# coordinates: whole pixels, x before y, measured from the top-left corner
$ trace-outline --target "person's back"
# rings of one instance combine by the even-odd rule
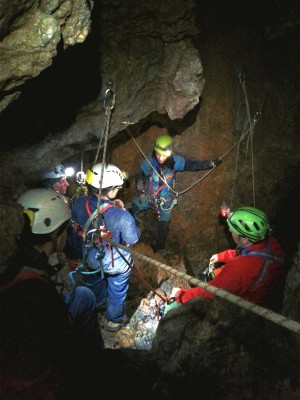
[[[93,196],[79,197],[75,202],[72,209],[73,220],[80,225],[85,237],[85,243],[83,243],[83,265],[90,270],[85,276],[85,280],[96,295],[97,309],[106,308],[107,330],[116,331],[127,323],[127,317],[125,312],[127,292],[129,287],[129,282],[133,265],[133,260],[131,253],[112,245],[107,241],[101,239],[97,244],[97,238],[94,234],[96,224],[98,231],[101,226],[105,228],[114,242],[125,245],[133,245],[139,241],[139,231],[131,214],[125,209],[122,201],[116,198],[118,191],[122,186],[124,181],[123,175],[119,168],[111,164],[101,164],[95,164],[87,174],[86,181],[93,193]]]
[[[136,243],[138,239],[138,231],[134,219],[128,211],[122,208],[116,206],[110,201],[101,200],[101,211],[98,217],[98,226],[105,225],[106,229],[112,234],[111,240],[117,243],[123,244],[125,243],[130,245]],[[83,228],[89,218],[98,207],[98,197],[94,195],[90,196],[81,196],[76,200],[72,209],[72,214],[77,223]],[[108,246],[103,248],[104,252],[104,256],[102,260],[104,271],[109,273],[114,266],[114,273],[122,272],[122,269],[127,269],[126,264],[119,252],[127,259],[129,260],[129,253],[121,249],[117,250]],[[84,256],[88,251],[89,266],[94,269],[100,269],[100,264],[96,256],[98,249],[91,247],[84,247]],[[121,264],[120,269],[118,269],[118,264]],[[113,257],[114,262],[111,261]]]
[[[74,381],[78,372],[87,361],[92,358],[103,348],[103,342],[96,317],[95,308],[96,301],[93,293],[87,288],[76,288],[68,300],[56,290],[54,277],[55,269],[48,261],[63,244],[67,225],[71,216],[69,207],[62,195],[50,189],[36,188],[23,193],[17,201],[23,207],[24,225],[16,244],[16,251],[5,263],[0,275],[0,372],[2,399],[40,399],[44,400],[73,398],[76,394]],[[69,392],[75,395],[68,397]]]

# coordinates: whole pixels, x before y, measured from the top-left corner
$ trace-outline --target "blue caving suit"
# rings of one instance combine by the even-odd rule
[[[154,251],[165,248],[167,237],[169,230],[169,222],[171,218],[171,213],[173,206],[177,204],[177,197],[163,181],[158,175],[162,175],[170,187],[174,190],[176,177],[176,172],[181,171],[195,171],[209,169],[219,160],[197,161],[188,160],[178,155],[174,154],[168,158],[164,164],[159,164],[154,151],[151,156],[147,158],[149,163],[145,158],[141,163],[139,172],[136,177],[137,187],[140,187],[142,181],[144,189],[143,193],[138,191],[137,195],[132,199],[132,209],[134,217],[138,220],[137,214],[142,211],[146,211],[150,208],[156,212],[159,220],[158,229],[155,241],[152,246]],[[154,172],[149,164],[150,163],[155,168]]]
[[[83,246],[83,257],[85,258],[90,270],[101,270],[96,274],[89,275],[88,280],[88,287],[95,293],[97,301],[97,308],[106,304],[106,317],[108,321],[116,322],[120,322],[126,319],[125,311],[126,299],[133,262],[131,254],[119,248],[112,247],[103,239],[104,246],[99,246],[105,254],[101,255],[101,251],[93,246],[89,247]],[[100,207],[102,211],[98,218],[98,227],[105,225],[106,229],[112,233],[112,241],[125,245],[132,245],[138,242],[139,238],[139,231],[132,216],[127,210],[116,207],[110,200],[105,200],[101,199]],[[80,196],[75,202],[72,208],[72,215],[77,224],[83,229],[88,219],[98,207],[98,198],[95,194],[90,196]],[[93,228],[93,224],[90,224],[88,230]],[[119,252],[123,255],[123,259]]]

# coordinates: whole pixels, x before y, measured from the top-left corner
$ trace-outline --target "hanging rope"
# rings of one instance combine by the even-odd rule
[[[177,195],[181,195],[185,193],[191,189],[204,179],[211,173],[212,173],[216,166],[214,166],[214,167],[205,173],[201,178],[196,181],[186,189],[180,192],[175,192],[168,184],[164,178],[165,177],[158,174],[160,178],[173,193]],[[250,132],[250,130],[248,127],[241,135],[239,140],[232,146],[222,155],[218,158],[221,160],[231,152],[236,146],[240,145],[240,144]],[[136,146],[150,166],[153,170],[157,172],[154,167],[149,161],[132,135],[128,128],[126,128],[126,129],[133,141]],[[253,121],[252,126],[252,130],[257,122],[261,113],[257,112]]]
[[[223,289],[218,288],[190,276],[158,261],[154,260],[135,251],[130,248],[108,240],[110,244],[129,252],[140,260],[145,261],[154,265],[158,268],[162,269],[175,276],[185,280],[190,284],[198,286],[215,295],[238,306],[239,307],[254,313],[287,329],[300,335],[300,323],[296,321],[288,319],[280,314],[274,312],[270,310],[249,302],[244,299],[229,292]]]
[[[254,165],[253,144],[253,125],[251,117],[249,102],[247,92],[245,81],[245,76],[242,72],[241,74],[240,72],[239,77],[243,92],[246,106],[247,115],[245,123],[250,125],[249,126],[249,136],[250,140],[251,156],[252,183],[253,199],[253,205],[255,208],[255,186]]]
[[[136,267],[132,266],[120,251],[117,246],[115,249],[128,266],[128,267],[132,269],[132,272],[142,284],[146,287],[156,295],[161,298],[164,302],[167,301],[167,298],[159,293],[145,280],[140,272]]]
[[[237,161],[239,152],[240,144],[248,134],[250,138],[251,148],[252,178],[253,204],[255,208],[255,184],[254,167],[253,144],[253,136],[254,128],[256,124],[261,116],[261,111],[257,111],[252,121],[251,118],[250,109],[246,87],[245,82],[245,78],[244,74],[240,73],[239,77],[242,87],[244,95],[247,113],[243,131],[238,141],[232,146],[222,155],[218,158],[221,160],[227,156],[236,146],[238,146],[235,166],[234,177],[232,186],[231,205],[233,201],[234,185],[236,177],[237,171]],[[191,189],[208,176],[217,167],[215,166],[210,170],[205,173],[201,178],[197,180],[191,185],[183,191],[179,192],[174,191],[172,187],[171,188],[164,176],[158,173],[148,159],[136,141],[128,128],[126,129],[137,148],[154,172],[155,171],[158,175],[160,179],[161,179],[171,192],[173,192],[176,196],[181,195],[185,193]]]
[[[115,106],[116,97],[115,93],[112,88],[113,84],[110,79],[107,84],[107,89],[104,96],[103,106],[105,111],[106,119],[104,130],[100,138],[94,162],[94,166],[96,164],[98,159],[99,153],[101,147],[102,141],[104,141],[103,146],[102,166],[104,167],[105,163],[109,133],[110,128],[111,116]],[[85,241],[89,227],[93,223],[94,228],[98,228],[98,222],[99,214],[101,203],[101,196],[104,168],[102,168],[99,182],[98,197],[97,206],[95,210],[85,223],[83,230],[83,241]]]

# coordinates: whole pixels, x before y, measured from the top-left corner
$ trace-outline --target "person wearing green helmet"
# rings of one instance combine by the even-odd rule
[[[234,241],[237,246],[235,250],[229,249],[211,256],[210,263],[214,265],[221,263],[221,268],[214,278],[207,283],[216,287],[224,289],[253,303],[276,311],[281,311],[284,285],[286,273],[284,266],[284,253],[282,248],[274,236],[272,236],[267,217],[265,213],[258,209],[253,207],[242,207],[230,213],[227,220],[228,227]],[[177,303],[185,303],[196,297],[214,298],[214,295],[199,287],[188,289],[184,289],[174,288],[171,297],[174,297]]]
[[[166,256],[166,245],[172,208],[178,203],[178,195],[175,191],[176,172],[181,171],[194,171],[210,169],[218,166],[222,161],[218,159],[203,161],[195,161],[186,159],[173,153],[174,147],[174,142],[172,137],[168,134],[164,134],[157,137],[154,145],[152,155],[146,158],[141,162],[140,169],[136,177],[136,186],[137,192],[132,201],[132,212],[136,220],[139,222],[138,213],[149,209],[153,209],[159,221],[155,238],[152,244],[152,248],[154,252],[159,252],[162,256]]]

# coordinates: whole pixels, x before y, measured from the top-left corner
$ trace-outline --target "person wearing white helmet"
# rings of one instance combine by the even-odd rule
[[[44,399],[44,393],[55,392],[65,378],[63,369],[68,368],[68,361],[77,351],[77,347],[85,349],[90,355],[104,347],[95,309],[96,301],[94,293],[86,287],[78,287],[72,293],[65,291],[60,294],[56,287],[56,274],[63,262],[61,250],[63,249],[66,229],[71,217],[70,207],[62,195],[52,189],[37,188],[26,191],[16,201],[22,206],[24,225],[17,241],[16,251],[7,262],[6,268],[0,275],[0,304],[1,308],[0,321],[0,382],[4,372],[6,384],[10,389],[10,398],[37,398]],[[28,390],[32,396],[25,397]],[[22,388],[22,396],[17,392]]]
[[[112,241],[125,245],[132,245],[138,242],[139,238],[139,231],[131,214],[125,209],[122,201],[116,198],[118,192],[124,182],[124,176],[120,169],[112,164],[105,164],[103,169],[102,163],[98,163],[88,170],[86,177],[86,181],[93,194],[89,196],[80,196],[75,202],[72,208],[72,216],[78,226],[83,230],[87,222],[96,211],[99,210],[98,220],[97,223],[99,227],[104,225],[112,236]],[[89,279],[89,287],[93,290],[96,295],[98,309],[106,305],[107,330],[116,331],[127,323],[127,318],[125,312],[127,294],[131,272],[133,265],[133,260],[130,253],[110,246],[108,242],[99,249],[94,246],[90,247],[83,245],[83,255],[91,271],[99,271]]]
[[[67,191],[69,184],[67,180],[67,174],[64,165],[60,164],[59,164],[42,173],[39,180],[39,186],[45,188],[51,188],[65,196],[67,193]]]

